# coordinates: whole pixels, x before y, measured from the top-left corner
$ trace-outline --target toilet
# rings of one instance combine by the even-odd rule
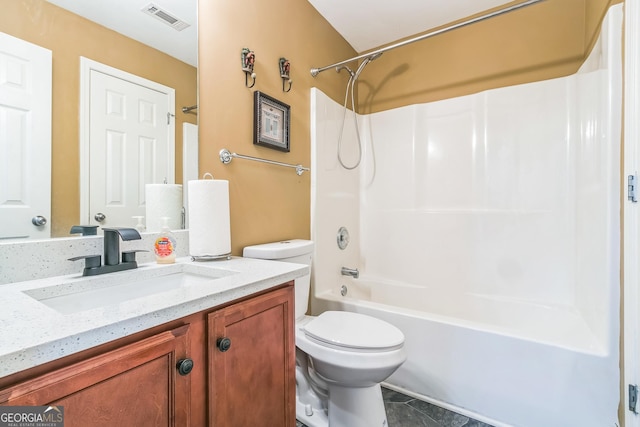
[[[379,319],[362,314],[342,311],[327,311],[317,316],[306,316],[310,287],[310,274],[295,280],[295,318],[296,364],[296,418],[309,427],[388,427],[381,391],[380,383],[390,376],[406,359],[403,333],[396,327]],[[245,247],[243,251],[245,257],[312,265],[313,241],[297,239]]]

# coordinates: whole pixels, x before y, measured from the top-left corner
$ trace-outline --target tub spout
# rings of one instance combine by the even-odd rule
[[[355,269],[348,268],[346,267],[342,267],[341,270],[341,274],[346,276],[350,276],[356,279],[359,277],[359,272],[357,268]]]

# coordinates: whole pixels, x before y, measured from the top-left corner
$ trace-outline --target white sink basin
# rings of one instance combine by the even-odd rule
[[[136,299],[196,286],[208,286],[215,284],[215,280],[237,273],[235,271],[189,265],[171,265],[147,270],[139,269],[84,278],[76,278],[49,286],[21,291],[26,295],[63,314],[71,314],[98,308],[112,306]]]

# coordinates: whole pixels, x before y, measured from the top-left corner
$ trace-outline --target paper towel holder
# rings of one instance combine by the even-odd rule
[[[302,175],[305,171],[309,171],[310,169],[299,164],[297,165],[289,164],[260,158],[233,153],[224,148],[219,152],[220,161],[224,164],[229,164],[233,158],[239,158],[243,159],[256,161],[284,167],[295,168],[298,176]]]

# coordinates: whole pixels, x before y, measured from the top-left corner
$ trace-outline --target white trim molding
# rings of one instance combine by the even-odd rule
[[[624,1],[625,15],[624,94],[624,157],[624,174],[622,178],[623,196],[623,247],[624,259],[623,284],[624,329],[623,336],[624,341],[623,389],[624,397],[621,403],[624,414],[624,427],[640,427],[640,415],[629,410],[629,385],[640,385],[640,355],[638,347],[639,337],[639,311],[640,307],[639,292],[639,239],[638,227],[640,212],[640,205],[627,200],[627,177],[638,173],[640,161],[638,154],[638,143],[640,136],[640,107],[640,57],[638,53],[640,48],[640,0],[628,0]]]

